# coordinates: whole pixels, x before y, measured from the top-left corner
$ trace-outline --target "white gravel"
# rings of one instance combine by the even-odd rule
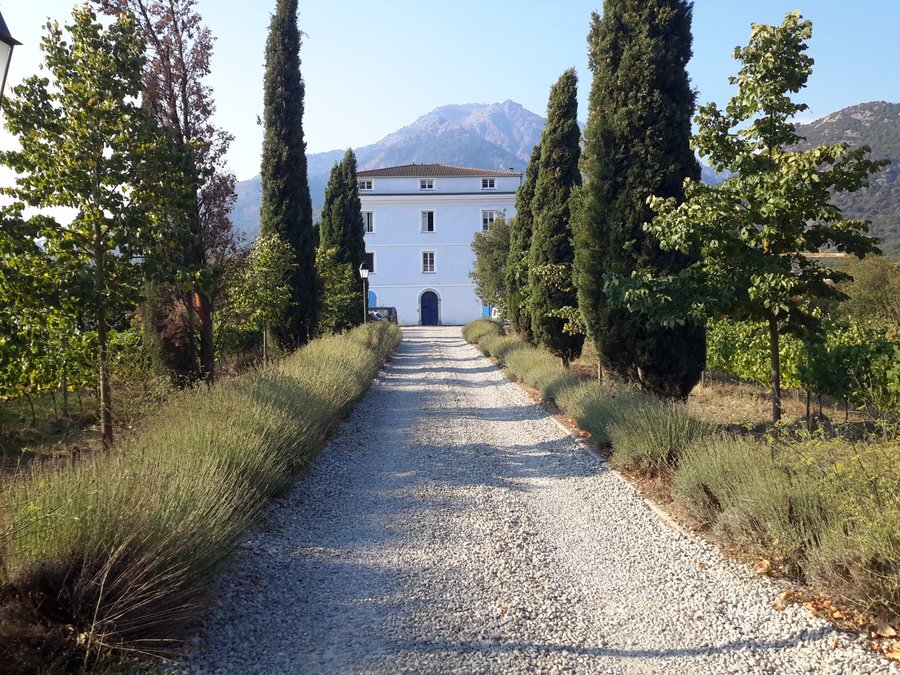
[[[863,646],[795,605],[778,612],[772,606],[783,587],[723,558],[713,547],[658,520],[628,483],[586,454],[529,397],[461,338],[459,328],[407,328],[398,354],[292,492],[271,505],[230,569],[217,583],[216,606],[173,670],[202,673],[458,672],[731,673],[899,673],[899,669],[865,651]]]

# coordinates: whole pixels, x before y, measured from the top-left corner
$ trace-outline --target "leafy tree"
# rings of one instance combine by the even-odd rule
[[[233,137],[212,123],[215,107],[211,90],[202,82],[209,74],[214,39],[196,9],[197,0],[92,0],[106,14],[117,16],[129,12],[133,14],[149,48],[143,70],[144,91],[142,100],[160,124],[172,130],[176,141],[189,153],[200,182],[198,189],[191,183],[186,184],[186,211],[180,215],[191,235],[182,246],[170,252],[178,283],[168,283],[150,290],[155,301],[148,309],[156,320],[151,322],[155,342],[161,345],[162,357],[177,381],[189,383],[199,376],[211,384],[215,374],[214,311],[224,267],[236,251],[236,237],[229,216],[235,198],[236,177],[225,167],[225,156]]]
[[[471,246],[475,256],[474,268],[469,274],[476,286],[476,292],[485,304],[502,307],[507,302],[508,292],[506,284],[506,272],[509,253],[512,225],[502,214],[497,216],[486,231],[476,233]]]
[[[666,398],[684,399],[699,380],[705,362],[705,336],[702,326],[650,327],[646,317],[609,304],[603,291],[604,273],[628,275],[635,271],[657,275],[678,272],[690,259],[681,253],[661,250],[657,237],[643,230],[643,224],[653,218],[646,199],[652,195],[682,200],[684,178],[700,179],[699,166],[690,147],[690,120],[696,99],[685,68],[691,56],[691,4],[685,0],[604,0],[602,19],[594,12],[588,39],[593,82],[581,164],[586,183],[579,191],[573,228],[575,235],[575,281],[581,310],[605,371]]]
[[[282,326],[289,316],[289,308],[292,301],[292,290],[289,282],[294,264],[294,250],[276,234],[260,234],[254,243],[247,265],[244,269],[234,293],[233,302],[237,311],[243,315],[249,323],[262,330],[263,338],[263,363],[268,361],[268,332]]]
[[[62,226],[47,218],[31,219],[19,235],[43,241],[30,274],[46,275],[52,288],[45,298],[71,316],[91,316],[97,332],[101,428],[104,446],[111,445],[113,436],[107,341],[110,320],[136,303],[144,272],[152,272],[161,251],[179,246],[178,232],[170,226],[170,215],[183,209],[181,185],[194,185],[191,168],[168,134],[162,131],[139,104],[144,43],[131,15],[122,14],[106,29],[98,20],[87,6],[74,10],[68,41],[57,23],[50,24],[41,45],[49,78],[31,76],[13,90],[16,97],[2,101],[8,130],[17,136],[22,150],[2,153],[0,159],[17,171],[16,187],[9,190],[20,206],[77,208],[77,214],[69,225]]]
[[[571,321],[571,312],[576,304],[575,290],[571,282],[571,268],[574,255],[570,225],[570,197],[573,189],[582,182],[578,167],[580,132],[577,120],[577,78],[573,68],[563,74],[551,90],[548,105],[548,118],[541,140],[540,158],[534,196],[530,203],[534,219],[529,258],[529,304],[532,332],[536,341],[561,358],[565,366],[580,354],[585,336],[564,330]]]
[[[528,296],[528,264],[534,220],[532,206],[540,162],[541,144],[536,144],[533,149],[525,174],[525,178],[516,195],[516,215],[510,224],[510,233],[509,252],[505,269],[505,281],[507,289],[506,311],[511,323],[518,332],[531,336],[531,319],[527,304]]]
[[[362,298],[363,288],[358,278],[356,270],[349,262],[340,262],[338,249],[320,245],[317,251],[316,263],[321,291],[321,305],[318,324],[318,335],[336,334],[361,323],[363,309]]]
[[[306,149],[302,123],[305,87],[301,76],[299,53],[301,39],[297,21],[298,0],[278,0],[271,20],[266,47],[266,61],[264,83],[264,134],[261,171],[262,201],[260,220],[261,233],[278,234],[294,251],[294,265],[288,279],[292,301],[288,308],[289,316],[277,329],[277,335],[282,345],[295,346],[306,343],[315,333],[318,304],[315,262],[316,237],[312,222],[312,209],[308,180]]]
[[[667,276],[636,275],[629,280],[610,277],[604,292],[618,294],[630,308],[646,311],[658,325],[672,326],[720,315],[767,324],[771,371],[773,422],[781,418],[780,335],[790,333],[806,339],[818,329],[820,318],[812,300],[844,297],[832,282],[844,281],[848,275],[807,256],[827,247],[861,256],[876,249],[874,239],[868,236],[866,220],[844,220],[839,209],[830,203],[832,193],[858,191],[882,164],[865,159],[869,148],[849,149],[846,144],[825,145],[807,150],[796,149],[800,140],[790,119],[808,107],[792,101],[790,95],[804,88],[812,68],[812,59],[805,54],[812,25],[796,12],[788,14],[780,26],[754,24],[748,47],[735,49],[734,56],[742,65],[737,77],[730,78],[739,90],[722,112],[713,102],[701,108],[696,118],[699,131],[693,145],[710,159],[714,169],[732,174],[717,188],[692,180],[686,181],[686,199],[682,204],[675,198],[652,197],[649,202],[658,215],[646,229],[659,238],[666,251],[699,252],[699,259],[683,271]]]

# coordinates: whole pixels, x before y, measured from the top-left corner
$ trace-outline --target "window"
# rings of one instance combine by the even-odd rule
[[[363,191],[371,191],[373,188],[373,184],[372,180],[358,180],[358,190]]]
[[[434,219],[434,211],[421,211],[421,232],[435,232]]]
[[[482,189],[484,190],[491,189],[495,189],[495,178],[482,178]]]
[[[426,251],[422,253],[422,273],[435,273],[435,253],[432,251]]]
[[[420,179],[420,190],[434,190],[434,183],[433,179]]]
[[[362,211],[362,218],[364,225],[364,233],[370,233],[374,232],[374,226],[373,211]]]
[[[493,210],[482,210],[482,223],[483,231],[488,231],[491,225],[496,219],[497,212]]]
[[[374,257],[374,253],[370,252],[365,252],[365,259],[364,266],[368,269],[370,274],[375,274]]]

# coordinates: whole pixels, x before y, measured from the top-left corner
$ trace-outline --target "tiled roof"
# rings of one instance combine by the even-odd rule
[[[487,177],[510,176],[520,176],[521,172],[490,169],[473,168],[439,164],[410,164],[400,166],[358,171],[357,178],[394,177]]]

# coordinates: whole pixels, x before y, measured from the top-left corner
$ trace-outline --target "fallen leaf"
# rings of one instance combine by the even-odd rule
[[[772,606],[775,610],[779,611],[783,611],[785,609],[785,605],[780,600],[775,602]]]
[[[772,570],[772,566],[770,561],[763,559],[756,563],[754,568],[757,573],[765,575],[770,574]]]
[[[783,602],[788,602],[794,599],[798,595],[797,591],[786,591],[779,594],[779,599]]]
[[[892,638],[897,636],[897,631],[890,625],[884,622],[873,625],[871,628],[872,632],[879,637]]]

